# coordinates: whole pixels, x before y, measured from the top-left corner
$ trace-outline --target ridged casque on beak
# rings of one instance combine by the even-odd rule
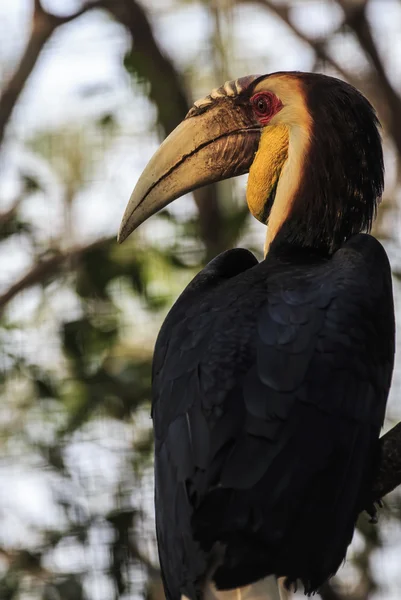
[[[261,128],[237,100],[241,88],[239,84],[241,80],[229,82],[217,90],[209,97],[195,104],[183,122],[169,135],[156,152],[144,170],[131,196],[123,217],[118,237],[119,242],[124,241],[130,233],[149,217],[177,198],[202,186],[248,172],[259,144]],[[249,86],[251,78],[244,78]]]

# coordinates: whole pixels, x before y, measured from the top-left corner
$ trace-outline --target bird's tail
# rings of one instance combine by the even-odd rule
[[[269,576],[250,585],[241,588],[237,588],[233,590],[225,591],[216,590],[213,584],[209,583],[206,587],[204,594],[203,600],[286,600],[289,598],[288,594],[284,588],[280,586],[275,576]]]

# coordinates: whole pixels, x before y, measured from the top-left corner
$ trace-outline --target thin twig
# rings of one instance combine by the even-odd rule
[[[112,238],[102,238],[84,246],[74,247],[62,252],[55,252],[51,257],[40,260],[34,265],[19,279],[8,288],[0,297],[0,315],[11,300],[13,300],[18,294],[27,289],[36,285],[42,285],[57,273],[61,267],[68,266],[70,270],[76,269],[77,264],[82,257],[86,253],[110,242]]]
[[[321,61],[331,66],[343,78],[348,81],[352,81],[354,77],[352,73],[346,69],[331,56],[325,49],[325,42],[322,40],[310,38],[290,19],[290,9],[289,5],[277,4],[269,0],[238,0],[244,4],[257,4],[263,7],[280,18],[299,39],[310,47]]]

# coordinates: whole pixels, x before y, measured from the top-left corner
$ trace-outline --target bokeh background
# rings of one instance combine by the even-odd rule
[[[226,248],[242,245],[262,256],[264,228],[249,216],[244,199],[246,177],[209,187],[183,198],[141,227],[122,247],[114,241],[122,214],[136,179],[162,138],[182,120],[192,102],[229,78],[281,70],[313,70],[339,76],[360,88],[376,106],[383,125],[386,165],[386,191],[374,232],[384,243],[392,263],[397,306],[401,268],[399,208],[401,191],[401,0],[105,0],[83,3],[79,0],[0,0],[0,600],[163,600],[154,536],[150,391],[150,370],[154,339],[167,310],[184,286],[208,260]],[[363,514],[347,561],[336,577],[320,592],[323,600],[401,599],[401,494],[397,491],[387,498],[376,527]],[[387,429],[401,418],[398,364],[388,410]]]

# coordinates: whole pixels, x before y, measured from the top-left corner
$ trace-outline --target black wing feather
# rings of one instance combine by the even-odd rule
[[[226,545],[224,560],[213,576],[217,585],[223,588],[245,585],[270,573],[302,580],[307,591],[313,591],[338,568],[345,555],[371,472],[391,378],[394,350],[394,323],[390,272],[386,254],[378,242],[368,235],[357,235],[328,261],[306,257],[284,261],[271,257],[259,264],[249,252],[240,249],[222,254],[194,279],[170,312],[159,335],[154,360],[154,407],[156,482],[156,516],[160,558],[167,595],[172,600],[184,594],[192,598],[200,596],[204,579],[211,567],[213,543],[220,541]]]

